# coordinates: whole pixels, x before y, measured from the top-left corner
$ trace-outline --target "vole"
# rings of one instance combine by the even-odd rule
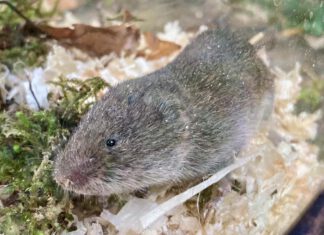
[[[273,93],[273,79],[262,62],[257,57],[253,46],[228,30],[208,30],[200,35],[178,55],[175,60],[160,70],[139,78],[126,81],[110,89],[101,100],[94,105],[82,119],[78,127],[63,150],[57,157],[54,164],[54,180],[65,189],[79,194],[92,195],[105,195],[128,192],[152,186],[178,183],[214,173],[231,163],[234,157],[248,141],[255,131],[264,114],[265,106],[271,106]]]

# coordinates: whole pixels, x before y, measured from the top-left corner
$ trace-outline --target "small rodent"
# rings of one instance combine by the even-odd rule
[[[57,183],[67,190],[86,195],[108,195],[114,193],[129,192],[150,186],[172,184],[214,173],[231,163],[234,157],[248,141],[264,114],[265,106],[271,106],[273,94],[273,79],[262,62],[256,55],[253,46],[228,30],[208,30],[200,35],[180,53],[174,61],[158,71],[136,79],[126,81],[110,89],[101,101],[97,102],[82,119],[79,126],[55,161],[54,177]]]

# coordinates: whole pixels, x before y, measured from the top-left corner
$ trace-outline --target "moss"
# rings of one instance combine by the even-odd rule
[[[305,33],[314,35],[319,36],[324,34],[324,5],[323,1],[311,0],[303,0],[299,1],[293,0],[242,0],[242,2],[252,2],[258,4],[263,7],[269,11],[269,19],[279,27],[286,28],[295,27],[303,29]]]
[[[22,108],[14,113],[10,113],[3,111],[0,115],[0,185],[6,185],[5,188],[0,189],[0,198],[5,206],[0,212],[0,233],[9,234],[46,234],[66,230],[73,224],[69,223],[71,217],[71,211],[64,209],[66,207],[62,200],[63,195],[52,179],[53,158],[62,140],[66,140],[71,131],[77,124],[81,117],[97,99],[97,93],[102,89],[108,85],[99,78],[92,78],[83,82],[77,81],[73,81],[61,78],[55,85],[62,87],[63,93],[61,99],[51,100],[53,109],[34,112]],[[64,213],[64,219],[62,219],[62,213]]]
[[[304,107],[311,112],[315,111],[316,110],[320,107],[321,100],[322,98],[320,93],[318,90],[311,88],[305,88],[301,91],[299,99],[301,103],[302,102]]]
[[[87,111],[92,104],[98,100],[98,92],[104,88],[109,86],[108,84],[98,77],[94,77],[84,81],[61,78],[57,81],[51,83],[57,86],[62,89],[62,97],[56,101],[53,106],[56,111],[62,125],[67,128],[74,127],[79,121],[81,115]]]
[[[38,19],[37,10],[37,2],[39,1],[27,0],[10,0],[12,1],[8,1],[13,5],[16,6],[18,10],[24,14],[25,16],[31,20]],[[16,26],[22,23],[22,19],[14,12],[8,7],[5,5],[0,5],[0,24],[1,26],[5,25],[12,26]]]
[[[303,111],[312,112],[314,112],[320,108],[323,102],[324,86],[324,81],[322,80],[315,80],[306,86],[302,88],[296,107],[296,112],[299,113]]]
[[[9,233],[12,228],[19,227],[21,231],[34,232],[36,227],[41,227],[35,217],[35,214],[39,207],[47,207],[49,198],[58,197],[56,186],[52,180],[51,175],[52,162],[50,159],[50,152],[53,145],[57,143],[60,137],[68,134],[68,132],[60,128],[58,120],[53,111],[46,111],[32,112],[25,110],[16,112],[13,117],[5,113],[1,114],[2,123],[1,127],[0,146],[0,181],[1,185],[6,185],[6,187],[2,192],[2,196],[6,196],[5,205],[5,209],[1,211],[0,216],[4,216],[4,221],[0,226],[0,230],[6,234]],[[46,224],[43,219],[42,223]]]
[[[43,55],[47,54],[47,48],[42,38],[38,36],[34,37],[30,37],[33,33],[27,31],[25,20],[5,4],[0,4],[0,61],[6,65],[11,66],[18,60],[23,62],[29,66],[36,66],[40,64],[45,60]],[[14,0],[10,1],[7,1],[31,21],[37,22],[37,21],[46,19],[46,17],[52,16],[55,12],[57,4],[50,12],[45,13],[40,10],[43,3],[42,0],[37,1],[31,0]]]
[[[11,48],[3,50],[0,50],[0,59],[1,63],[5,64],[11,67],[16,63],[14,62],[20,61],[24,63],[25,65],[30,66],[38,66],[42,64],[44,61],[46,53],[47,55],[48,50],[47,46],[39,39],[35,38],[30,38],[29,40],[25,41],[23,45],[17,46],[15,46]]]

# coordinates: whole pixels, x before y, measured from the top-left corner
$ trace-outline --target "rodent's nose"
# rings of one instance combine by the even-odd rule
[[[72,184],[76,186],[81,186],[87,183],[88,181],[88,177],[80,171],[76,170],[74,170],[67,178],[71,183]]]
[[[77,170],[73,170],[68,176],[55,177],[56,182],[65,188],[78,187],[80,187],[86,184],[88,181],[89,180],[87,176],[81,172]]]

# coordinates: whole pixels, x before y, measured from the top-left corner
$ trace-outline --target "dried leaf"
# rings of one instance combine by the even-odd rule
[[[181,46],[175,43],[163,40],[161,40],[152,33],[151,32],[147,32],[145,33],[144,34],[145,40],[147,44],[148,49],[140,52],[139,51],[138,56],[144,56],[146,59],[151,60],[159,59],[159,58],[170,55],[181,48]]]
[[[65,46],[70,46],[75,47],[87,53],[92,56],[96,56],[98,57],[109,54],[112,52],[114,52],[120,56],[121,51],[132,52],[137,46],[138,40],[140,35],[139,31],[136,27],[132,26],[127,26],[123,25],[104,27],[95,27],[87,25],[81,24],[74,24],[73,29],[65,27],[66,28],[58,28],[46,25],[39,25],[38,27],[46,34],[50,37],[56,40],[60,43]]]

